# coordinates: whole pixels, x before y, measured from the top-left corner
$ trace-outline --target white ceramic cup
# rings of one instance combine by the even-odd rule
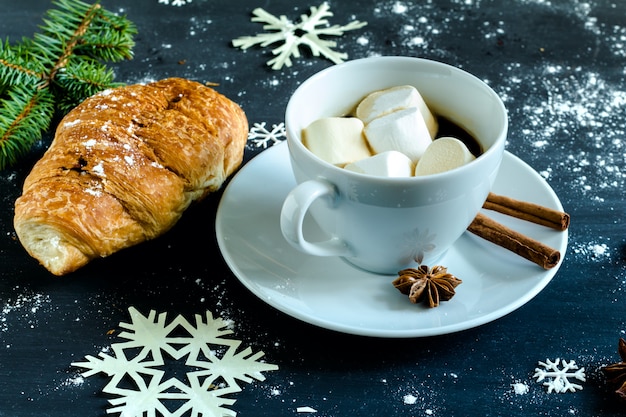
[[[280,217],[281,231],[288,242],[297,249],[314,256],[338,256],[363,269],[380,274],[396,274],[401,269],[422,264],[433,266],[464,232],[481,208],[494,182],[503,156],[508,126],[507,110],[498,95],[486,84],[471,74],[443,63],[413,57],[373,57],[350,61],[330,67],[310,77],[298,87],[288,102],[285,120],[290,159],[297,185],[285,198]],[[374,91],[401,85],[413,85],[418,89],[433,113],[444,117],[461,126],[478,140],[484,151],[477,159],[463,166],[446,172],[422,177],[396,178],[378,177],[345,170],[324,161],[313,154],[302,143],[302,131],[312,122],[320,118],[347,115],[363,97]],[[302,225],[309,212],[325,236],[322,240],[307,237]]]

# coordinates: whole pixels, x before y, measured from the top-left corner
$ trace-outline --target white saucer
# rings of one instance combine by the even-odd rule
[[[547,271],[503,249],[466,232],[440,262],[451,273],[463,280],[453,299],[433,309],[412,303],[391,284],[395,276],[372,274],[356,268],[339,258],[309,256],[291,247],[283,238],[279,228],[279,215],[284,197],[295,184],[290,165],[287,144],[282,143],[263,152],[247,163],[233,179],[225,190],[217,211],[216,224],[217,240],[225,261],[237,277],[250,291],[268,304],[289,315],[317,326],[345,333],[379,337],[418,337],[451,333],[475,327],[495,320],[515,310],[536,296],[553,278],[561,264]],[[512,154],[506,152],[493,192],[563,210],[560,201],[548,184],[530,167]],[[486,212],[489,216],[510,227],[558,249],[563,257],[566,251],[568,233],[556,231],[492,212]]]

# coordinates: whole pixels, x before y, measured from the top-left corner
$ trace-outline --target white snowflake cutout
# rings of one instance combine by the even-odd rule
[[[579,381],[586,381],[585,369],[577,366],[573,360],[568,362],[557,358],[554,362],[547,359],[546,362],[538,362],[544,368],[536,368],[535,373],[533,377],[539,382],[546,380],[543,385],[548,387],[548,393],[554,392],[559,393],[564,393],[568,391],[572,392],[584,389],[581,385],[570,382],[570,378],[574,378]],[[563,368],[558,368],[560,364]]]
[[[357,29],[366,26],[367,22],[353,21],[346,25],[336,25],[330,26],[326,18],[334,15],[329,10],[329,5],[325,2],[318,7],[310,7],[310,16],[301,15],[299,23],[294,23],[283,15],[277,17],[260,8],[254,8],[252,21],[264,23],[263,29],[273,31],[269,33],[261,33],[254,36],[243,36],[232,41],[233,46],[238,47],[244,50],[255,45],[263,47],[276,43],[282,44],[271,51],[275,57],[266,63],[273,69],[278,71],[284,65],[288,67],[292,65],[291,57],[300,58],[299,45],[307,45],[314,56],[323,56],[335,63],[341,63],[348,57],[347,53],[340,53],[332,49],[338,44],[333,41],[320,38],[320,36],[341,36],[347,31]]]
[[[211,312],[206,311],[206,321],[199,315],[195,315],[196,323],[192,325],[180,315],[170,322],[166,321],[166,312],[158,315],[152,310],[146,318],[133,307],[129,309],[132,323],[120,323],[120,327],[127,329],[118,335],[127,341],[111,345],[114,356],[101,352],[98,357],[86,356],[86,362],[76,362],[71,365],[86,369],[81,376],[88,377],[102,372],[111,378],[102,391],[116,397],[108,401],[112,406],[106,413],[120,413],[122,417],[165,416],[178,417],[186,415],[209,417],[234,417],[237,413],[225,407],[234,404],[235,400],[223,396],[241,391],[238,381],[250,383],[254,379],[261,381],[265,379],[262,372],[279,369],[276,365],[260,362],[263,352],[252,354],[250,347],[239,351],[240,341],[223,337],[233,332],[227,328],[229,323],[221,318],[213,319]],[[166,372],[160,368],[165,365],[164,354],[178,361],[186,357],[184,364],[191,369],[186,373],[187,385],[174,376],[163,381]],[[179,406],[174,410],[170,409],[173,402]]]
[[[171,3],[170,0],[158,0],[159,5],[160,4],[164,4],[168,5],[170,4],[173,6],[183,6],[187,4],[192,2],[192,0],[171,0]]]
[[[285,126],[283,122],[277,124],[273,124],[271,131],[266,128],[266,121],[261,123],[254,123],[248,134],[248,140],[254,143],[257,148],[262,147],[267,148],[269,143],[272,146],[282,141],[286,136]]]

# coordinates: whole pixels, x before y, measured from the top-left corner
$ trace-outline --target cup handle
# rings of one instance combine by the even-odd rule
[[[280,225],[282,233],[285,238],[292,246],[301,251],[316,256],[348,256],[352,255],[349,246],[341,239],[337,237],[332,237],[326,241],[316,242],[310,242],[305,239],[303,232],[303,224],[305,216],[313,202],[318,199],[324,197],[328,197],[334,204],[338,197],[338,193],[334,185],[322,179],[315,179],[306,181],[296,186],[287,196],[283,204],[280,217]]]

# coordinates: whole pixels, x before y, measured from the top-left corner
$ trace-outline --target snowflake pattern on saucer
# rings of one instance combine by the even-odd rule
[[[156,314],[153,310],[145,317],[132,306],[129,310],[132,323],[120,323],[120,327],[127,329],[118,335],[127,341],[111,345],[114,356],[101,352],[98,357],[86,356],[86,362],[74,362],[73,366],[87,369],[81,376],[88,377],[102,372],[111,378],[102,391],[116,397],[108,401],[112,406],[106,413],[118,413],[125,417],[136,417],[161,415],[176,417],[190,414],[195,416],[214,417],[236,416],[235,412],[225,407],[234,404],[235,400],[223,396],[242,391],[238,381],[249,383],[254,379],[261,381],[266,380],[262,372],[276,370],[278,366],[258,361],[264,355],[262,351],[253,354],[249,347],[239,351],[240,341],[223,337],[233,332],[228,328],[229,322],[219,318],[214,319],[211,312],[207,311],[205,319],[200,315],[195,315],[195,326],[179,315],[168,323],[166,319],[167,313]],[[175,377],[163,380],[166,373],[163,369],[166,355],[180,362],[185,357],[184,365],[191,370],[186,373],[187,384]],[[177,407],[172,411],[172,403]]]

